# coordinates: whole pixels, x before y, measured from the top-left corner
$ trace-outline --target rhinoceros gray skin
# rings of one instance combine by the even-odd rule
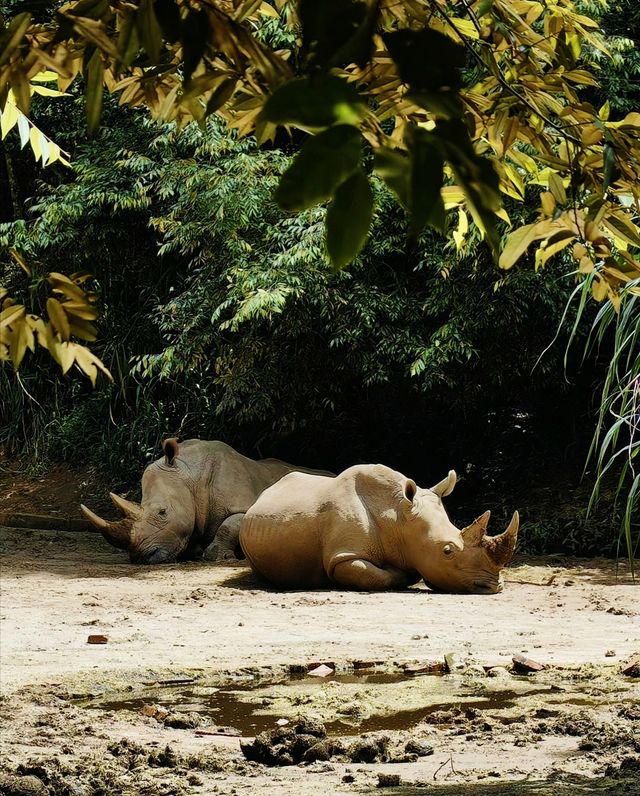
[[[502,589],[501,570],[511,558],[517,538],[518,516],[516,511],[507,530],[499,536],[487,537],[485,533],[489,512],[461,531],[451,523],[442,504],[442,498],[451,492],[456,482],[454,471],[431,489],[419,489],[413,480],[383,465],[356,465],[332,479],[315,475],[291,473],[265,491],[245,514],[240,527],[240,545],[255,572],[281,588],[313,588],[336,584],[341,587],[365,591],[401,588],[423,579],[433,589],[450,592],[496,593]]]
[[[145,469],[142,480],[142,502],[138,504],[111,493],[111,499],[122,514],[122,519],[112,522],[104,520],[85,506],[81,506],[84,515],[101,530],[106,540],[116,547],[127,550],[133,563],[152,564],[167,563],[186,558],[198,558],[206,548],[205,557],[212,559],[232,558],[237,544],[240,524],[243,515],[263,491],[285,475],[299,468],[276,459],[252,460],[240,454],[223,442],[192,439],[179,443],[174,437],[163,442],[164,457],[152,463]],[[326,471],[308,471],[330,476]]]

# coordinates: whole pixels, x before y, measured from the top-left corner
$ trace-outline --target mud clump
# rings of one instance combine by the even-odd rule
[[[0,796],[48,796],[49,792],[46,786],[38,777],[31,775],[20,776],[0,773]]]
[[[327,739],[327,734],[323,724],[313,719],[299,718],[293,724],[260,733],[253,742],[241,742],[241,749],[246,759],[270,766],[285,766],[301,762],[306,752],[319,743]]]
[[[389,750],[390,739],[386,736],[373,736],[363,735],[350,743],[328,737],[324,725],[317,720],[300,717],[292,724],[260,733],[252,742],[240,741],[241,751],[247,760],[270,766],[286,766],[306,762],[325,762],[332,759],[355,763],[400,762],[391,756]],[[413,761],[418,757],[415,752],[409,756]],[[408,759],[405,752],[402,756],[402,763]],[[421,754],[429,754],[424,749]]]
[[[358,763],[389,762],[389,739],[387,736],[377,737],[370,737],[364,736],[352,743],[347,750],[346,755],[351,762]]]

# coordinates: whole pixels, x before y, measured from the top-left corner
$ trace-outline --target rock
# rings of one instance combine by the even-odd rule
[[[621,671],[624,676],[633,677],[640,677],[640,654],[635,654],[624,664]]]
[[[176,712],[167,714],[163,720],[163,724],[167,727],[178,729],[192,729],[198,727],[202,724],[202,718],[197,712]]]
[[[0,773],[0,793],[3,796],[48,796],[49,790],[43,782],[37,777],[32,775],[20,776]]]
[[[605,657],[614,657],[616,656],[616,652],[613,650],[607,650],[605,653]]]
[[[342,782],[347,783],[352,783],[356,780],[354,775],[350,773],[345,773],[342,778]]]
[[[460,665],[455,654],[453,653],[448,653],[444,655],[444,671],[447,673],[453,673],[455,669],[460,668]]]
[[[412,676],[424,674],[440,674],[444,672],[445,668],[444,663],[440,662],[429,662],[431,663],[417,664],[406,664],[403,668],[403,672],[408,675]]]
[[[499,666],[494,666],[486,672],[489,677],[511,677],[510,673],[505,667]]]
[[[334,671],[335,670],[324,664],[320,664],[320,665],[308,671],[308,675],[316,677],[326,677],[334,674]]]
[[[515,670],[519,672],[530,673],[541,671],[545,669],[545,665],[528,658],[520,654],[516,654],[512,658]]]
[[[432,745],[425,741],[414,739],[410,739],[405,746],[405,751],[410,754],[414,754],[420,757],[427,756],[434,753],[434,749]]]
[[[389,787],[396,787],[400,785],[401,781],[400,775],[396,774],[378,773],[378,781],[377,786],[378,788]]]
[[[106,635],[98,634],[90,634],[87,639],[87,644],[108,644],[108,638]]]

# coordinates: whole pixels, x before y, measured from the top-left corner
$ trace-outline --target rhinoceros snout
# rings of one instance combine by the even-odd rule
[[[130,557],[132,563],[139,564],[147,564],[152,565],[157,564],[170,563],[176,561],[176,556],[174,552],[165,548],[160,545],[156,545],[143,551],[137,552],[131,552]]]

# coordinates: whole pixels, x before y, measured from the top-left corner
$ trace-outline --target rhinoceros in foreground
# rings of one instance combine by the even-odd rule
[[[81,504],[84,515],[100,530],[107,541],[114,546],[128,551],[132,563],[155,564],[172,562],[179,558],[196,558],[210,545],[205,556],[212,559],[233,557],[242,516],[263,491],[285,475],[299,468],[276,459],[252,460],[240,454],[223,442],[192,439],[180,443],[173,437],[163,443],[164,457],[152,463],[145,469],[142,480],[142,503],[138,504],[111,493],[110,498],[123,515],[119,521],[106,521]],[[304,470],[329,476],[325,471]]]
[[[485,536],[490,512],[484,514],[470,526],[461,531],[450,522],[441,500],[452,491],[456,481],[455,471],[429,490],[418,488],[413,480],[383,465],[357,465],[332,478],[296,473],[289,474],[264,492],[245,515],[240,528],[240,545],[254,570],[276,585],[287,588],[312,588],[335,583],[342,587],[359,590],[381,590],[409,586],[422,578],[430,587],[449,592],[496,593],[503,588],[501,571],[511,559],[516,543],[519,520],[516,511],[505,533],[494,537]]]

